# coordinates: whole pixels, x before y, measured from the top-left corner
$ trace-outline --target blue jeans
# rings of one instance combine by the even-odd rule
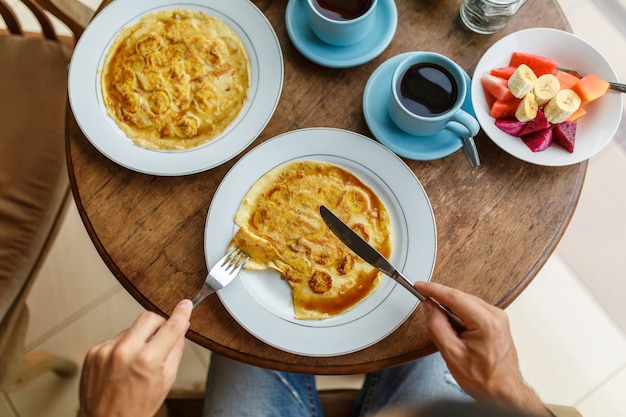
[[[279,417],[322,417],[322,412],[313,375],[280,372],[256,367],[226,358],[213,353],[207,380],[203,416],[208,417],[260,417],[264,416]],[[472,401],[471,397],[464,393],[451,376],[440,354],[437,353],[403,365],[367,374],[359,396],[352,411],[352,416],[364,416],[391,406],[423,404],[438,400]]]

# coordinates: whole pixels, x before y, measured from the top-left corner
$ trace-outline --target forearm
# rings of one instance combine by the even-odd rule
[[[438,284],[419,282],[415,284],[424,294],[432,297],[448,307],[463,319],[467,329],[459,335],[453,330],[444,314],[428,303],[423,303],[430,332],[436,345],[439,349],[453,376],[466,393],[478,401],[498,404],[508,408],[512,408],[541,417],[552,417],[535,392],[524,381],[519,370],[519,362],[511,333],[507,314],[503,310],[488,304],[478,298]]]
[[[522,385],[513,390],[497,393],[491,400],[502,405],[509,407],[513,407],[518,410],[533,416],[542,417],[554,417],[552,413],[546,408],[541,400],[534,390],[529,386],[522,382]]]

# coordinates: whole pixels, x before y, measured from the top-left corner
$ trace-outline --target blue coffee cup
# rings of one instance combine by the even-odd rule
[[[364,2],[364,9],[361,14],[355,17],[347,15],[342,16],[329,9],[326,3],[335,3],[331,0],[307,0],[308,18],[311,29],[316,36],[327,44],[338,46],[345,46],[355,44],[363,40],[372,29],[375,19],[375,10],[379,0],[373,0]]]
[[[432,136],[445,128],[460,137],[474,137],[479,131],[480,127],[478,121],[471,115],[461,108],[468,93],[468,84],[463,70],[454,62],[443,55],[431,52],[415,52],[399,63],[394,72],[391,83],[391,98],[389,102],[389,114],[394,123],[406,133],[417,136]]]

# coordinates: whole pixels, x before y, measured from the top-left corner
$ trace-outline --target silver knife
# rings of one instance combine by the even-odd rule
[[[320,206],[320,212],[321,216],[330,229],[339,239],[364,260],[377,269],[393,279],[417,297],[421,301],[425,301],[430,300],[447,314],[451,323],[456,331],[460,333],[466,329],[462,320],[455,314],[446,307],[429,297],[424,295],[414,287],[413,283],[409,280],[399,271],[381,254],[328,209],[324,206]]]

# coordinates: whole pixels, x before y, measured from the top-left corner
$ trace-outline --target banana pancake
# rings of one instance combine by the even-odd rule
[[[257,270],[272,268],[279,271],[290,286],[296,319],[323,319],[348,311],[372,292],[380,280],[378,272],[355,254],[339,240],[325,224],[319,213],[320,206],[324,204],[387,258],[391,253],[391,229],[389,215],[380,198],[356,176],[345,169],[329,163],[317,161],[298,161],[285,164],[273,169],[258,180],[246,194],[235,216],[235,222],[239,227],[229,246],[237,246],[252,257],[244,268]]]
[[[246,52],[239,36],[221,20],[200,11],[177,9],[149,13],[133,26],[122,30],[107,53],[101,75],[101,89],[104,103],[108,113],[122,130],[139,146],[158,150],[188,149],[213,139],[226,130],[240,112],[247,98],[250,83],[249,64]]]

